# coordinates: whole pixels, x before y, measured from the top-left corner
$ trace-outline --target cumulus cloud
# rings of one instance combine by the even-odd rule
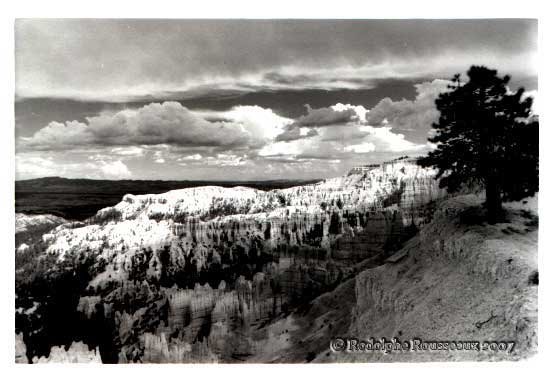
[[[292,122],[291,119],[278,115],[271,109],[258,106],[236,106],[227,111],[193,111],[196,115],[201,117],[206,120],[214,122],[225,122],[239,124],[243,126],[252,136],[258,138],[271,139],[282,133],[284,127]]]
[[[165,151],[176,149],[186,150],[215,151],[220,152],[235,149],[251,150],[260,148],[275,137],[283,132],[283,128],[293,120],[278,115],[271,110],[257,106],[238,106],[226,111],[191,111],[177,102],[165,102],[163,103],[151,103],[137,109],[125,109],[117,112],[105,113],[86,118],[85,122],[73,121],[62,123],[52,122],[29,137],[19,137],[17,148],[18,152],[27,151],[64,150],[109,147],[111,154],[127,157],[137,157],[144,156],[148,148],[160,147],[160,153],[155,152],[155,159],[161,158]]]
[[[262,148],[258,153],[259,156],[279,159],[327,159],[331,160],[348,159],[368,153],[388,153],[419,152],[425,149],[425,145],[415,143],[407,139],[403,133],[395,132],[391,126],[387,124],[375,126],[370,124],[368,118],[370,113],[365,107],[339,103],[329,107],[314,109],[307,106],[307,114],[297,119],[286,127],[284,133],[276,137],[275,141]],[[423,96],[425,87],[421,84],[419,88]],[[383,122],[387,123],[387,119],[383,116]]]
[[[424,111],[429,95],[434,99],[435,91],[427,84],[418,85],[418,97],[413,101],[406,101],[384,110],[378,107],[374,116],[362,106],[338,103],[332,106],[313,109],[307,105],[307,113],[295,120],[281,116],[270,109],[254,106],[238,106],[225,111],[191,111],[176,102],[152,103],[138,109],[118,111],[87,118],[85,122],[52,123],[19,144],[18,178],[50,175],[118,179],[131,177],[148,179],[160,176],[170,179],[191,178],[197,179],[260,178],[265,174],[280,177],[318,177],[341,174],[354,165],[366,162],[387,159],[403,154],[410,155],[427,151],[425,137],[418,143],[410,139],[408,130],[399,132],[390,124],[400,115],[411,115],[410,111]],[[46,158],[56,150],[65,157],[40,162],[41,154]]]
[[[395,132],[410,134],[414,139],[423,137],[425,139],[434,122],[438,120],[439,114],[435,105],[435,100],[441,92],[446,92],[449,81],[445,80],[436,79],[430,82],[425,82],[415,85],[417,95],[414,100],[403,99],[399,101],[394,101],[390,98],[384,98],[373,108],[367,112],[366,117],[369,124],[373,126],[391,126]]]
[[[318,128],[317,135],[310,137],[304,137],[287,142],[281,141],[276,141],[265,146],[257,154],[263,157],[283,159],[351,159],[357,154],[361,154],[373,152],[380,153],[386,153],[419,152],[425,149],[425,145],[414,143],[406,139],[404,135],[393,132],[391,127],[374,127],[359,122],[343,125],[329,126]]]
[[[369,125],[377,127],[391,127],[395,133],[401,133],[406,135],[406,137],[416,142],[425,142],[427,137],[431,135],[432,131],[432,124],[438,121],[439,116],[439,112],[436,108],[435,101],[441,93],[449,91],[448,86],[451,82],[447,80],[436,79],[432,81],[420,83],[415,85],[416,91],[416,96],[414,100],[403,99],[399,101],[394,101],[390,98],[383,98],[376,106],[366,113],[366,119]],[[536,90],[525,91],[525,96],[534,96],[535,102]],[[536,113],[537,107],[534,101],[532,112]]]
[[[318,135],[317,128],[327,126],[340,125],[353,122],[359,122],[365,120],[366,109],[362,106],[355,106],[339,103],[333,106],[314,109],[309,105],[305,105],[307,113],[300,117],[284,128],[284,132],[276,137],[276,141],[290,141]]]
[[[86,122],[71,121],[64,123],[53,122],[36,132],[32,137],[21,138],[19,145],[24,149],[62,149],[93,145],[100,146],[123,146],[169,144],[185,147],[200,146],[219,146],[224,147],[257,146],[263,143],[263,138],[257,136],[253,130],[248,131],[242,123],[222,122],[210,122],[193,113],[178,102],[165,102],[163,103],[152,103],[135,110],[123,110],[113,114],[103,114],[86,118]]]
[[[422,144],[417,144],[406,139],[405,135],[400,133],[395,133],[391,127],[386,126],[382,127],[363,126],[359,129],[366,134],[363,141],[374,144],[376,151],[385,152],[393,152],[416,151],[422,150],[425,146]]]
[[[100,161],[99,163],[93,166],[100,168],[99,169],[107,179],[120,179],[130,177],[131,173],[126,165],[122,161],[118,160],[117,161],[111,162]]]

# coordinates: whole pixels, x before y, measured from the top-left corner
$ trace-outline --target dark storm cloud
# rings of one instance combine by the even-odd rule
[[[535,51],[537,24],[528,20],[415,20],[401,21],[373,20],[307,21],[285,20],[76,20],[17,20],[16,25],[17,96],[63,96],[76,98],[114,100],[186,90],[206,84],[212,84],[221,89],[238,85],[245,90],[278,87],[365,87],[369,79],[384,78],[396,73],[400,76],[445,75],[470,64],[473,59],[532,74],[529,54]]]
[[[255,88],[253,84],[248,84],[242,83],[242,87],[247,87],[251,89],[260,89],[264,87],[270,87],[278,89],[282,88],[297,89],[318,88],[335,89],[357,88],[366,89],[375,87],[373,79],[363,78],[343,75],[339,76],[334,76],[334,74],[329,72],[320,73],[315,75],[307,74],[287,74],[276,72],[270,72],[262,75],[262,81]]]

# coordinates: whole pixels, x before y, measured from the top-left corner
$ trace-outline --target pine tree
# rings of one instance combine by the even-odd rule
[[[428,140],[438,146],[425,157],[421,158],[418,163],[424,167],[435,166],[438,170],[437,179],[440,179],[440,186],[451,192],[458,191],[462,186],[482,185],[486,190],[486,205],[488,220],[492,223],[502,219],[502,201],[517,200],[533,195],[538,191],[539,179],[538,173],[539,145],[538,133],[539,125],[536,117],[531,112],[532,98],[524,96],[523,87],[513,93],[508,87],[510,76],[498,77],[497,71],[481,66],[472,66],[467,73],[469,81],[463,84],[458,74],[454,76],[447,92],[440,94],[435,102],[440,114],[438,122],[433,124],[436,134]]]

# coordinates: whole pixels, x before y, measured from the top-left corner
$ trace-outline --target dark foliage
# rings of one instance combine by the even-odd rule
[[[529,275],[528,280],[528,284],[531,285],[535,285],[535,286],[539,285],[539,272],[536,270]]]
[[[336,212],[331,213],[329,228],[329,233],[334,235],[343,233],[342,232],[342,225],[339,214]]]
[[[92,320],[85,320],[77,310],[79,299],[85,290],[91,278],[100,272],[102,266],[94,265],[94,258],[83,254],[75,258],[69,258],[64,262],[53,265],[53,261],[42,268],[40,274],[34,274],[24,277],[16,276],[16,307],[28,307],[25,301],[37,302],[39,306],[34,315],[16,314],[15,325],[17,332],[23,332],[29,360],[33,357],[48,356],[51,346],[68,346],[74,341],[83,341],[91,347],[98,347],[100,351],[103,362],[116,362],[118,353],[113,344],[113,337],[115,332],[113,320],[105,318],[101,312]]]
[[[439,146],[417,162],[423,166],[433,166],[439,169],[440,186],[447,188],[449,192],[454,192],[465,186],[482,185],[486,190],[486,204],[489,222],[495,222],[502,218],[502,201],[520,199],[535,194],[538,190],[538,161],[539,143],[538,136],[539,126],[537,118],[531,116],[532,98],[524,98],[524,88],[512,93],[508,88],[509,76],[497,77],[497,71],[480,66],[472,66],[467,73],[470,81],[462,83],[459,75],[454,76],[448,92],[440,94],[436,101],[436,106],[440,113],[439,122],[432,124],[437,133],[430,141]]]
[[[269,222],[267,222],[266,227],[264,231],[264,238],[265,240],[269,240],[271,237],[271,223]]]
[[[382,205],[385,208],[396,204],[397,205],[401,203],[401,199],[404,192],[405,191],[406,183],[402,180],[399,185],[397,189],[396,189],[383,200]],[[393,184],[396,184],[396,181],[394,181]]]

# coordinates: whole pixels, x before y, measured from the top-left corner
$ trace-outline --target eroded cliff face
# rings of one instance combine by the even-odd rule
[[[42,258],[52,263],[52,270],[78,267],[80,274],[76,298],[67,298],[78,322],[94,329],[84,339],[92,349],[98,347],[103,359],[120,362],[149,362],[240,361],[252,355],[256,349],[258,328],[337,285],[356,272],[358,266],[379,264],[431,218],[434,202],[446,195],[433,178],[436,171],[418,167],[411,161],[402,160],[386,163],[366,171],[310,185],[266,192],[247,188],[228,189],[212,186],[172,191],[159,195],[126,196],[118,205],[100,211],[85,223],[63,225],[42,236],[47,248]],[[44,350],[43,344],[56,344],[45,337],[41,339],[23,330],[27,344],[27,357]],[[25,287],[21,294],[21,307],[28,306],[23,298],[33,289]],[[24,321],[25,329],[34,323]]]
[[[356,281],[357,300],[348,334],[364,339],[374,336],[397,336],[410,340],[420,338],[424,341],[452,340],[457,341],[501,341],[514,343],[513,351],[496,351],[492,349],[478,351],[420,352],[410,360],[503,360],[525,358],[537,351],[537,282],[531,277],[537,277],[537,198],[507,205],[507,223],[490,225],[482,221],[481,208],[482,200],[478,196],[466,195],[445,202],[437,212],[433,222],[425,227],[417,239],[391,258],[389,264],[358,274]],[[395,360],[399,357],[385,357],[381,354],[371,358],[375,361]]]
[[[30,215],[22,213],[15,213],[15,237],[16,257],[17,265],[21,264],[21,260],[32,258],[37,256],[43,252],[45,245],[42,244],[42,235],[50,231],[60,225],[67,223],[65,219],[51,214],[39,215]]]
[[[537,241],[538,236],[537,199],[505,204],[507,218],[506,223],[491,225],[485,222],[482,206],[483,198],[475,195],[466,195],[452,198],[441,203],[435,213],[432,222],[421,228],[420,232],[381,265],[364,268],[354,277],[347,280],[336,288],[314,299],[304,311],[296,311],[269,324],[263,334],[263,343],[259,344],[250,360],[254,362],[345,362],[517,360],[532,356],[537,351],[538,298]],[[341,337],[363,341],[367,341],[396,338],[400,341],[480,341],[514,343],[513,348],[500,351],[488,344],[486,350],[455,350],[420,349],[408,352],[357,351],[337,352],[330,349],[330,341]],[[277,340],[285,340],[286,344],[278,344]]]

